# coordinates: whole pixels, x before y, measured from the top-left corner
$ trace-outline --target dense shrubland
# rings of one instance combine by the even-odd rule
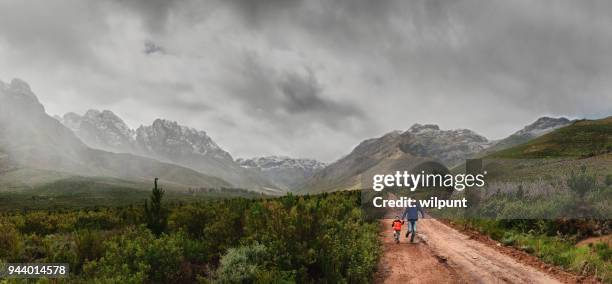
[[[239,198],[183,204],[168,204],[158,210],[152,198],[146,209],[142,204],[115,208],[78,209],[73,210],[5,212],[0,214],[0,262],[40,262],[69,263],[71,268],[71,282],[95,283],[193,283],[197,282],[246,283],[292,282],[313,283],[360,283],[369,282],[378,260],[377,223],[366,221],[360,207],[359,194],[344,192],[311,196],[288,196],[272,199],[249,199]]]

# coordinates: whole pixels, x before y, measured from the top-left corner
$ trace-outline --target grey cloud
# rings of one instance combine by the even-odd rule
[[[322,89],[318,84],[310,70],[307,76],[301,76],[291,73],[286,75],[283,81],[279,82],[279,88],[286,99],[285,106],[290,112],[300,112],[326,110],[328,108],[328,104],[320,96]]]
[[[228,0],[227,3],[239,13],[241,18],[245,24],[252,28],[261,28],[262,25],[270,21],[274,21],[274,18],[278,18],[280,12],[287,11],[291,9],[297,9],[303,2],[303,0],[265,0],[261,1],[241,0]]]
[[[167,22],[174,8],[184,2],[179,0],[114,0],[130,9],[141,16],[143,22],[148,31],[154,33],[165,32]]]
[[[602,78],[612,72],[612,62],[609,47],[612,43],[612,19],[606,11],[610,11],[612,4],[605,1],[596,1],[586,4],[573,1],[542,2],[522,1],[424,1],[346,1],[314,2],[320,5],[318,9],[301,3],[283,11],[287,16],[252,12],[249,17],[257,17],[255,21],[269,29],[268,37],[278,29],[285,33],[301,33],[343,58],[375,64],[373,68],[387,64],[390,68],[386,81],[398,76],[425,91],[448,92],[459,89],[468,93],[468,99],[477,99],[477,93],[486,93],[501,100],[510,99],[515,106],[550,111],[569,111],[579,102],[575,93],[588,91],[598,98],[602,98]],[[254,8],[245,4],[242,10],[257,11],[267,5],[261,4]]]
[[[560,1],[551,6],[538,3],[520,1],[488,2],[475,8],[474,2],[468,1],[455,6],[446,14],[452,26],[448,26],[446,30],[458,29],[461,42],[455,45],[434,43],[410,53],[405,52],[401,45],[394,48],[390,61],[400,73],[415,74],[414,67],[418,66],[419,77],[424,78],[421,84],[438,85],[442,81],[446,87],[456,86],[461,89],[485,92],[501,101],[508,99],[517,107],[554,111],[571,111],[578,102],[578,93],[589,92],[594,97],[601,97],[596,92],[588,91],[591,86],[599,85],[602,75],[612,72],[612,62],[608,48],[612,41],[610,30],[611,18],[598,13],[594,13],[573,1]]]
[[[315,77],[312,70],[308,70],[306,75],[301,75],[294,73],[287,73],[278,83],[278,88],[284,96],[285,100],[284,105],[289,113],[316,112],[323,112],[333,114],[340,116],[363,116],[363,112],[351,105],[338,103],[324,99],[324,89],[320,86]]]
[[[195,87],[190,82],[175,82],[173,81],[165,82],[144,81],[139,84],[144,87],[142,91],[139,95],[141,101],[151,104],[160,105],[167,108],[180,110],[186,113],[211,111],[213,108],[207,101],[202,99],[197,93]]]
[[[281,0],[175,0],[124,0],[84,1],[48,0],[44,4],[14,0],[0,3],[0,77],[21,77],[28,81],[44,103],[59,113],[94,108],[121,108],[126,112],[128,102],[144,106],[131,119],[149,119],[171,113],[176,121],[188,120],[194,125],[216,134],[229,150],[238,149],[240,155],[274,154],[276,148],[297,156],[313,153],[315,145],[321,149],[319,158],[330,160],[343,154],[362,139],[382,134],[393,129],[405,129],[414,122],[439,123],[443,128],[456,127],[470,128],[491,138],[498,138],[512,132],[542,115],[581,117],[599,117],[611,114],[612,34],[612,1],[533,1],[347,0],[325,1]],[[248,146],[241,142],[243,135],[252,135]]]
[[[241,71],[241,78],[231,78],[228,84],[231,85],[232,95],[242,101],[242,106],[246,112],[266,120],[279,129],[292,132],[298,130],[294,124],[299,124],[303,127],[308,127],[312,124],[318,124],[336,130],[350,130],[354,128],[348,126],[356,121],[365,125],[370,123],[364,123],[368,118],[365,112],[349,101],[338,102],[329,98],[334,97],[318,82],[315,72],[310,68],[304,67],[299,70],[277,70],[271,66],[266,65],[257,54],[248,53],[244,55],[244,64],[240,65]]]
[[[28,55],[15,60],[39,61],[50,65],[80,64],[97,65],[96,59],[92,55],[92,40],[108,31],[105,21],[105,8],[103,4],[96,2],[52,0],[43,3],[34,3],[26,1],[0,1],[0,43],[4,42],[8,46]]]

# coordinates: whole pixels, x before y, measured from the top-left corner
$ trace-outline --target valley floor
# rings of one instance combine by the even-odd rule
[[[434,219],[423,219],[418,221],[418,240],[411,244],[404,236],[407,227],[403,227],[401,244],[394,243],[391,227],[391,219],[380,220],[382,230],[380,236],[384,250],[375,280],[376,283],[560,283],[558,280],[534,267],[523,264],[509,256]]]

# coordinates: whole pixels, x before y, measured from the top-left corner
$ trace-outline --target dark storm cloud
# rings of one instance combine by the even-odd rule
[[[348,102],[336,102],[325,98],[326,94],[322,86],[320,86],[311,70],[308,70],[306,75],[301,75],[294,73],[290,73],[284,74],[277,84],[278,90],[282,93],[283,97],[282,105],[285,109],[285,113],[290,116],[303,115],[307,116],[311,121],[318,121],[336,130],[343,130],[348,131],[346,123],[352,123],[351,118],[362,124],[367,118],[365,112]]]
[[[284,104],[288,111],[295,112],[322,111],[333,111],[331,102],[327,102],[319,96],[323,91],[314,77],[312,72],[308,72],[308,75],[302,76],[292,73],[286,74],[284,79],[279,84],[279,88],[286,100],[285,104]]]
[[[573,1],[485,1],[323,1],[318,8],[309,7],[301,1],[290,1],[292,9],[283,9],[273,5],[275,1],[236,1],[241,4],[239,11],[258,25],[270,28],[274,34],[275,26],[293,26],[292,32],[301,32],[342,56],[350,54],[352,59],[366,61],[370,58],[377,58],[391,66],[392,76],[401,76],[426,90],[459,87],[468,92],[467,98],[476,98],[476,93],[485,92],[502,100],[508,98],[519,107],[545,109],[550,112],[571,110],[578,102],[576,92],[590,91],[597,98],[602,98],[604,90],[601,86],[603,78],[612,71],[609,47],[612,43],[612,23],[608,11],[612,11],[611,2],[597,1],[586,4]]]
[[[308,70],[306,75],[301,75],[294,73],[285,74],[282,79],[278,83],[278,88],[284,96],[285,100],[283,104],[289,113],[316,112],[321,112],[331,114],[335,114],[339,116],[352,116],[363,117],[363,112],[348,103],[337,103],[323,98],[324,94],[324,89],[320,86],[311,70]]]
[[[232,78],[228,89],[232,90],[231,94],[240,100],[244,111],[274,123],[280,129],[287,131],[299,130],[291,122],[300,123],[297,121],[308,124],[313,123],[323,124],[333,129],[341,130],[354,121],[363,122],[368,119],[366,113],[349,101],[338,102],[328,98],[334,97],[321,85],[312,69],[304,66],[297,70],[277,70],[272,66],[266,65],[262,58],[256,54],[248,53],[243,55],[244,63],[240,65],[240,72],[241,78]]]
[[[612,84],[609,79],[612,74],[612,1],[531,1],[349,0],[326,1],[294,0],[174,0],[116,0],[94,1],[51,0],[40,3],[0,0],[0,75],[5,80],[20,76],[32,85],[48,108],[58,113],[96,108],[123,109],[126,114],[137,104],[139,112],[131,112],[132,124],[148,123],[155,117],[172,114],[173,118],[206,130],[237,156],[253,156],[263,154],[313,155],[328,161],[342,155],[361,140],[395,129],[405,129],[415,122],[441,124],[442,128],[470,128],[492,138],[501,138],[543,115],[579,117],[599,117],[612,114]],[[250,143],[241,143],[248,136]]]

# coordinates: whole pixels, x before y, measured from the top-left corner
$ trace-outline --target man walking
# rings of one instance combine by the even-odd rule
[[[422,217],[424,218],[424,212],[419,203],[418,200],[414,200],[416,201],[414,206],[407,206],[402,216],[402,220],[406,219],[408,222],[408,228],[407,232],[405,236],[407,239],[410,233],[412,233],[410,241],[414,243],[414,238],[416,234],[416,223],[418,220],[418,213],[420,212]]]

